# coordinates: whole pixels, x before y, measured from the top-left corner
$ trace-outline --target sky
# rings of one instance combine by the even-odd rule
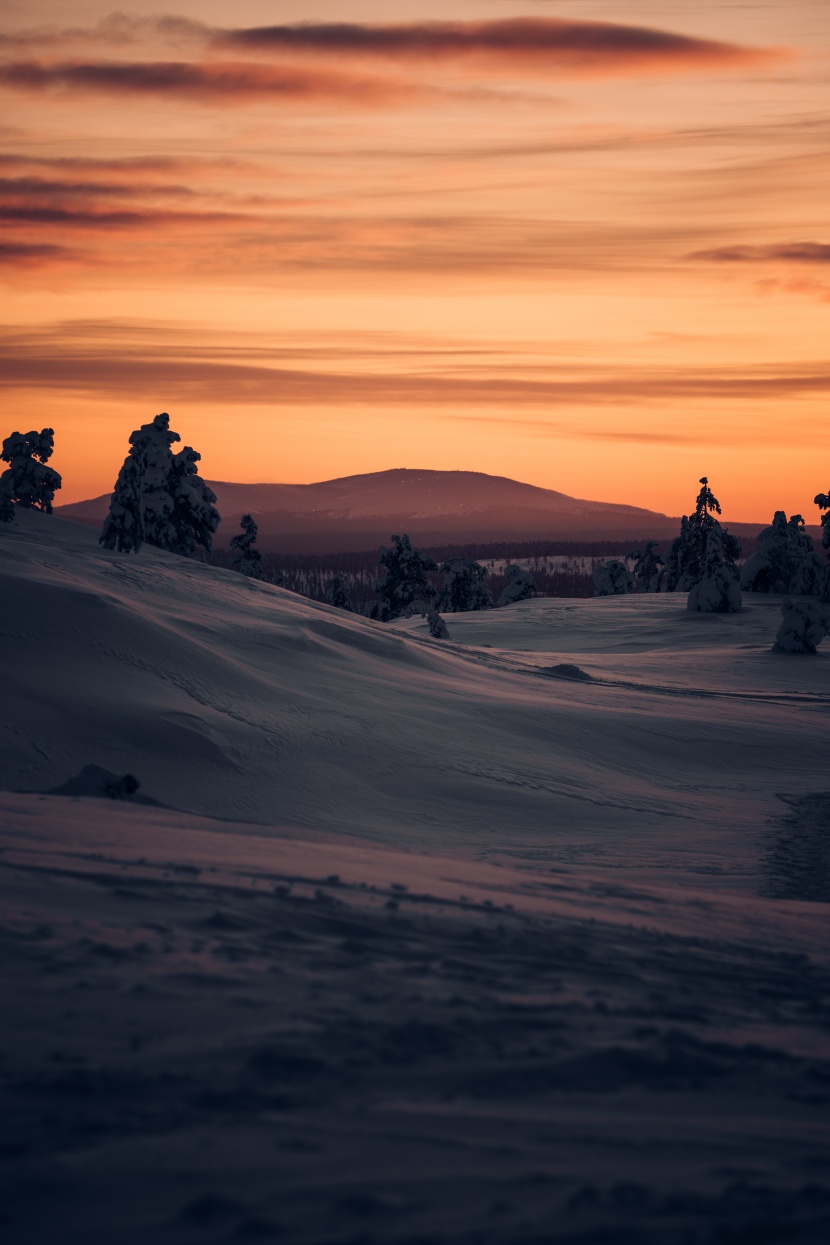
[[[212,480],[306,482],[396,467],[472,470],[507,476],[581,497],[686,513],[706,473],[728,519],[766,522],[779,507],[818,522],[813,496],[830,488],[827,418],[830,381],[830,7],[825,0],[631,0],[429,0],[177,1],[159,4],[5,0],[0,27],[0,376],[3,433],[51,425],[67,502],[110,491],[133,429],[163,409]]]

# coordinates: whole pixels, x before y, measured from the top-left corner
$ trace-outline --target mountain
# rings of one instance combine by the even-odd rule
[[[259,525],[259,547],[266,551],[301,553],[365,550],[388,540],[391,533],[405,531],[423,546],[481,541],[559,539],[566,535],[582,540],[661,538],[677,534],[677,519],[639,507],[574,498],[560,492],[478,472],[417,469],[394,469],[309,484],[243,484],[210,480],[224,521],[217,534],[217,545],[226,545],[237,529],[241,514],[251,512]],[[57,508],[64,517],[100,526],[109,506],[108,495]]]

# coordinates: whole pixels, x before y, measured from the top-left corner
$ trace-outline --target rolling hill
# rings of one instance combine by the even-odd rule
[[[252,512],[259,526],[259,546],[265,551],[300,553],[365,550],[387,540],[392,532],[405,530],[421,544],[472,543],[476,541],[559,539],[567,535],[583,540],[661,538],[677,534],[677,520],[651,510],[626,505],[574,498],[560,492],[478,472],[413,469],[394,469],[309,484],[251,484],[210,481],[224,522],[217,533],[217,545],[226,546],[244,512]],[[98,526],[102,522],[110,501],[107,495],[57,508],[63,517]]]

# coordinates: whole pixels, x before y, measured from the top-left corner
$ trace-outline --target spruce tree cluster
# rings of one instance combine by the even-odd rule
[[[771,525],[760,532],[758,538],[758,550],[745,563],[741,578],[741,587],[748,591],[801,595],[820,595],[826,569],[821,559],[814,551],[813,542],[805,529],[805,522],[801,515],[792,515],[788,521],[784,511],[776,511]]]
[[[119,473],[100,539],[102,546],[122,552],[138,552],[142,543],[190,557],[198,556],[200,551],[209,551],[220,517],[214,506],[217,497],[198,474],[199,454],[189,446],[174,454],[170,447],[182,438],[169,428],[169,415],[165,412],[133,432],[129,437],[130,449]]]
[[[249,578],[260,580],[264,580],[264,565],[262,555],[256,547],[258,528],[256,522],[250,514],[245,514],[241,516],[240,524],[242,531],[231,539],[230,548],[235,552],[231,562],[231,567]]]
[[[634,577],[624,562],[617,559],[610,559],[603,564],[595,568],[592,575],[596,596],[610,596],[631,594],[634,590]]]
[[[427,577],[427,572],[438,570],[436,562],[430,557],[413,548],[410,537],[405,535],[391,535],[392,547],[382,546],[379,551],[379,562],[384,569],[373,585],[378,598],[372,609],[370,616],[381,621],[389,621],[401,617],[409,610],[428,606],[437,594]]]
[[[0,476],[0,521],[12,521],[16,507],[39,510],[51,514],[55,492],[61,488],[62,482],[60,474],[46,464],[54,451],[54,434],[52,429],[46,428],[39,433],[33,430],[26,433],[14,432],[3,441],[0,460],[10,464]]]
[[[446,576],[438,605],[438,609],[444,612],[466,612],[492,608],[493,603],[492,596],[484,581],[488,573],[486,567],[470,559],[456,558],[448,561],[441,565],[440,570]]]

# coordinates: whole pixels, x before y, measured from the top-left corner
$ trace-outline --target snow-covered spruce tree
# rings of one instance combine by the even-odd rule
[[[466,612],[492,608],[493,604],[492,595],[484,582],[488,573],[487,568],[472,560],[461,558],[448,560],[439,568],[446,577],[438,604],[439,611],[447,612]]]
[[[54,431],[46,427],[39,433],[33,430],[24,434],[15,431],[3,441],[0,460],[9,463],[9,467],[0,475],[0,518],[10,521],[13,517],[13,507],[18,506],[22,509],[34,509],[51,514],[55,492],[61,488],[62,482],[60,474],[46,464],[54,451]]]
[[[692,612],[711,613],[722,613],[739,612],[742,602],[739,573],[736,567],[727,563],[724,555],[723,532],[718,525],[708,530],[702,577],[690,590],[687,602],[687,609]]]
[[[648,541],[644,549],[636,550],[627,555],[627,559],[635,563],[632,574],[634,579],[635,590],[641,593],[659,593],[662,576],[665,569],[665,563],[660,554],[654,554],[658,542]]]
[[[12,522],[14,518],[14,513],[15,509],[12,497],[11,488],[4,483],[1,475],[0,477],[0,522]]]
[[[336,574],[326,589],[326,602],[332,606],[350,612],[354,612],[349,584],[341,575]]]
[[[818,645],[825,636],[830,634],[830,609],[818,601],[801,599],[796,601],[785,597],[781,607],[782,621],[773,646],[773,651],[792,653],[815,653]]]
[[[504,573],[508,580],[499,600],[499,606],[503,607],[517,602],[535,597],[536,591],[535,580],[530,572],[515,564],[505,567]]]
[[[245,514],[241,516],[240,524],[242,531],[231,539],[230,548],[235,552],[231,560],[231,567],[249,578],[260,580],[264,580],[264,571],[262,555],[256,547],[258,528],[256,522],[250,514]]]
[[[826,552],[828,560],[825,566],[822,588],[820,594],[820,599],[826,603],[830,603],[830,491],[823,494],[817,494],[814,500],[819,509],[828,512],[821,515],[822,539],[822,547]]]
[[[199,454],[188,445],[175,455],[170,447],[182,438],[169,428],[169,414],[162,413],[130,435],[130,449],[118,477],[100,539],[104,547],[124,552],[137,552],[143,543],[191,557],[211,547],[213,534],[221,519],[214,508],[215,496],[198,474]]]
[[[383,570],[373,585],[378,599],[373,605],[370,616],[381,621],[389,621],[401,617],[409,607],[419,604],[429,605],[437,593],[426,577],[426,572],[438,570],[435,560],[413,548],[409,535],[400,536],[392,534],[392,547],[380,546],[379,560]]]
[[[104,547],[122,552],[138,552],[143,542],[162,548],[168,549],[176,536],[170,520],[175,504],[170,489],[173,464],[172,444],[180,440],[179,434],[169,430],[169,414],[162,413],[129,435],[130,450],[117,478],[108,513],[99,540]]]
[[[426,619],[428,626],[430,636],[435,639],[448,640],[451,638],[446,623],[434,605],[431,605],[426,612]]]
[[[708,477],[702,477],[694,511],[691,515],[682,517],[680,534],[672,542],[666,570],[666,591],[689,591],[703,579],[709,536],[712,532],[718,533],[720,541],[720,554],[726,566],[734,568],[740,553],[740,542],[725,530],[714,516],[721,513],[721,506],[708,486]]]
[[[593,569],[592,578],[596,596],[609,596],[629,594],[634,592],[634,576],[627,568],[624,562],[616,559],[612,559]]]
[[[170,518],[173,534],[171,541],[166,547],[171,551],[187,557],[202,557],[211,549],[213,535],[221,520],[218,512],[215,508],[216,496],[198,473],[197,463],[201,460],[201,455],[190,447],[186,446],[172,457],[172,467],[169,479],[169,490],[173,499],[173,508]]]
[[[759,549],[745,563],[741,576],[741,587],[748,591],[802,595],[821,595],[825,567],[813,548],[813,541],[806,532],[803,517],[795,514],[788,521],[784,511],[776,511],[770,526],[760,532],[758,538]]]

